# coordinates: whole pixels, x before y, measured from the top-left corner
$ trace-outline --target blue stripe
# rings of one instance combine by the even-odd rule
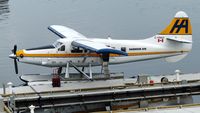
[[[87,46],[83,44],[78,43],[74,41],[72,43],[73,47],[74,46],[86,49],[87,50],[89,50],[95,52],[98,50],[89,46]]]
[[[75,42],[74,40],[72,43],[73,47],[74,46],[86,49],[87,50],[89,50],[95,52],[99,54],[105,54],[110,53],[123,55],[128,56],[128,53],[124,52],[119,50],[106,48],[107,49],[100,49],[98,50],[89,46]]]
[[[104,54],[107,53],[111,53],[123,55],[128,56],[128,53],[118,50],[112,49],[102,49],[98,50],[95,52]]]

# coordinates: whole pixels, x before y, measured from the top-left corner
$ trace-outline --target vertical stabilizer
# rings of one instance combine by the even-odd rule
[[[169,42],[171,47],[176,47],[177,50],[179,48],[180,51],[182,51],[184,52],[181,55],[173,56],[165,58],[166,61],[169,62],[176,62],[184,58],[192,48],[192,26],[190,20],[188,16],[185,12],[181,11],[177,12],[169,25],[162,31],[161,31],[159,35],[161,35],[165,37],[168,41]],[[187,51],[188,52],[185,52],[183,51]]]
[[[175,16],[171,22],[160,34],[163,35],[192,35],[192,29],[191,25],[190,20],[185,12],[181,11],[177,12]]]

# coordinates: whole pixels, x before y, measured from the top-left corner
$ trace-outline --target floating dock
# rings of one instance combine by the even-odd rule
[[[3,98],[4,103],[11,111],[24,112],[28,112],[31,105],[35,106],[36,110],[48,109],[57,108],[67,109],[71,112],[94,111],[104,111],[108,108],[112,110],[148,107],[153,104],[162,102],[167,103],[173,101],[177,104],[187,103],[192,102],[191,95],[200,95],[200,73],[186,74],[181,74],[178,70],[175,74],[169,75],[159,75],[155,76],[145,75],[141,75],[131,78],[123,78],[119,77],[119,73],[112,75],[117,77],[112,77],[108,79],[87,80],[71,81],[67,80],[61,81],[61,87],[52,87],[52,82],[50,81],[30,82],[28,86],[11,87],[12,84],[8,84],[8,88],[0,88],[0,94]]]
[[[94,113],[108,113],[112,112],[117,113],[199,113],[200,109],[200,104],[188,104],[184,105],[180,105],[170,106],[154,107],[142,108],[136,109],[120,110],[112,111],[96,112]]]

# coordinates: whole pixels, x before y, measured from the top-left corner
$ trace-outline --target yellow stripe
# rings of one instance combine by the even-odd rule
[[[23,50],[19,50],[18,52],[17,50],[16,56],[19,57],[82,57],[86,56],[93,57],[99,57],[102,55],[95,53],[76,53],[60,54],[30,54],[24,53],[24,51]],[[186,52],[190,52],[188,51],[164,51],[162,52],[134,52],[128,53],[128,56],[135,56],[150,55],[165,54],[181,53]],[[115,54],[110,54],[110,57],[117,57],[121,55]]]
[[[161,52],[140,52],[128,53],[129,56],[137,56],[146,55],[150,55],[163,54],[169,54],[178,53],[189,52],[187,51],[165,51]]]

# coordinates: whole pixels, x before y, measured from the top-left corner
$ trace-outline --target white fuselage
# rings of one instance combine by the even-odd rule
[[[90,40],[94,41],[95,42],[99,42],[104,44],[107,46],[114,48],[118,50],[124,51],[129,54],[127,56],[113,54],[110,54],[109,63],[110,64],[117,64],[131,62],[147,60],[154,59],[169,57],[180,55],[184,54],[190,51],[192,47],[192,44],[188,43],[177,43],[166,39],[166,35],[157,35],[150,38],[142,40],[119,40],[109,39],[111,38],[105,39],[91,38]],[[71,44],[71,42],[76,39],[71,40],[65,39],[60,39],[54,44],[55,48],[35,49],[25,50],[27,49],[17,51],[17,56],[19,61],[25,63],[50,67],[66,67],[67,63],[67,62],[71,62],[75,64],[77,66],[87,66],[90,64],[94,66],[97,66],[102,64],[102,59],[99,54],[85,50],[81,48],[73,47]],[[61,47],[64,46],[63,48]]]

